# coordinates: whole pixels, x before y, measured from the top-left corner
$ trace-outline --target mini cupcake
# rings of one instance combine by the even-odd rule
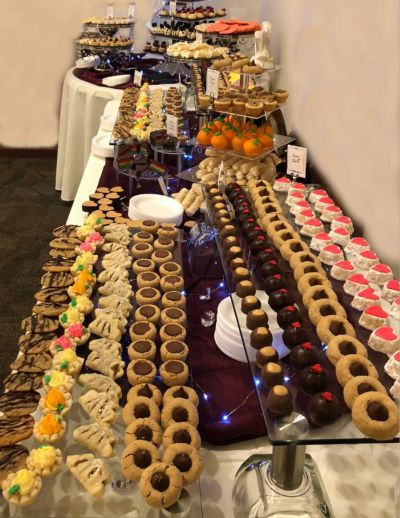
[[[378,294],[376,293],[374,289],[369,287],[361,290],[357,293],[355,295],[351,304],[352,307],[360,311],[364,310],[368,307],[379,303],[380,298]]]
[[[393,274],[391,268],[387,265],[382,263],[378,263],[370,268],[368,272],[367,277],[370,282],[380,285],[383,285],[389,281],[393,278]]]
[[[317,258],[324,264],[331,266],[336,262],[344,259],[343,253],[341,249],[336,245],[328,245],[322,248]]]
[[[69,308],[59,316],[59,321],[62,327],[65,329],[75,324],[79,323],[83,323],[85,316],[84,314],[79,311],[75,308]]]
[[[324,229],[323,225],[319,219],[317,218],[310,218],[305,221],[300,231],[301,234],[311,237],[323,231]]]
[[[80,373],[84,360],[84,359],[76,355],[75,351],[72,349],[67,349],[63,351],[56,354],[53,359],[53,369],[55,369],[66,373],[71,376],[75,377]]]
[[[359,324],[363,327],[367,329],[372,331],[382,326],[387,326],[389,323],[389,315],[384,311],[380,305],[372,305],[365,309],[362,314],[359,320]]]
[[[300,226],[304,224],[306,220],[316,217],[313,211],[309,209],[305,209],[296,214],[295,219],[295,223]]]
[[[90,336],[90,330],[84,326],[80,323],[77,323],[68,327],[65,331],[65,336],[71,340],[76,346],[82,345],[87,342]]]
[[[263,114],[264,110],[264,106],[262,102],[254,101],[250,101],[245,104],[246,114],[252,117],[259,117]]]
[[[326,207],[322,210],[321,216],[321,220],[327,222],[331,222],[335,219],[343,214],[341,208],[335,205],[330,205]]]
[[[359,237],[356,237],[351,239],[345,248],[345,252],[347,253],[351,253],[356,254],[363,251],[370,250],[370,246],[367,240],[363,238]],[[332,223],[331,227],[336,228],[334,225],[335,219]],[[350,230],[348,228],[344,227],[348,230]],[[336,218],[339,219],[341,218]]]
[[[400,351],[395,351],[390,358],[386,363],[384,367],[385,372],[392,378],[395,379],[399,379],[400,377]]]
[[[368,341],[368,345],[373,349],[380,352],[390,355],[394,353],[400,349],[400,338],[394,331],[392,327],[388,326],[382,326],[375,329],[371,334]]]
[[[311,193],[309,197],[309,201],[312,203],[315,203],[321,198],[327,197],[328,195],[327,191],[323,189],[314,189]]]
[[[352,221],[349,217],[345,216],[340,216],[336,218],[331,222],[331,229],[341,228],[345,228],[349,233],[351,235],[354,231],[354,229]]]
[[[61,450],[55,448],[49,445],[44,445],[32,450],[27,460],[27,468],[35,472],[38,476],[45,477],[53,475],[58,472],[61,466],[62,460]]]
[[[348,294],[353,296],[359,291],[369,286],[369,281],[361,274],[351,274],[347,279],[343,287],[344,291]]]
[[[64,335],[62,335],[62,336],[55,339],[51,342],[50,347],[49,349],[51,354],[54,356],[55,354],[67,349],[71,349],[75,350],[76,345],[75,344],[71,339]]]
[[[328,233],[334,243],[341,246],[345,246],[349,243],[350,239],[350,236],[349,231],[342,227],[339,227],[335,229],[330,229],[332,230]]]
[[[311,240],[310,248],[317,251],[321,251],[325,246],[333,244],[332,240],[328,234],[324,232],[322,232],[313,236]]]
[[[355,268],[354,266],[350,261],[346,260],[342,260],[337,262],[333,265],[330,273],[333,278],[337,280],[344,281],[346,281],[350,275],[351,275],[355,272]]]
[[[315,204],[315,210],[318,212],[322,213],[326,208],[335,204],[333,199],[329,197],[322,197],[318,199]]]
[[[358,253],[356,255],[354,259],[354,265],[359,268],[361,269],[368,270],[379,263],[379,259],[377,255],[371,250],[366,250]]]
[[[400,281],[396,280],[397,279],[392,279],[384,284],[381,294],[382,298],[391,303],[396,299],[400,297]]]
[[[289,178],[285,177],[282,177],[275,180],[273,185],[273,189],[277,192],[288,192],[291,185],[291,182]]]

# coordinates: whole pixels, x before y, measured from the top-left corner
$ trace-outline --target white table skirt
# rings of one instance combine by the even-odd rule
[[[75,77],[71,68],[65,76],[62,95],[56,175],[56,190],[61,190],[61,199],[68,201],[74,200],[86,164],[90,155],[92,138],[97,134],[100,116],[102,115],[107,102],[114,99],[120,99],[122,95],[122,90],[97,86],[81,80]]]
[[[307,452],[312,455],[317,464],[334,513],[335,518],[397,518],[394,500],[394,490],[400,470],[400,446],[392,444],[360,444],[358,445],[332,445],[307,447]],[[271,453],[272,448],[265,437],[221,447],[204,444],[202,448],[204,467],[200,482],[204,518],[233,518],[231,495],[235,474],[242,463],[251,455],[259,453]],[[104,159],[90,155],[77,195],[68,219],[68,224],[81,224],[85,217],[80,206],[96,188],[104,165]]]

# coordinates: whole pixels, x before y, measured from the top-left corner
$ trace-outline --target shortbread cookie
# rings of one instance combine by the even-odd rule
[[[201,438],[199,433],[195,427],[188,423],[181,422],[177,422],[168,426],[165,430],[163,435],[162,442],[164,449],[168,448],[171,444],[175,444],[180,443],[191,445],[195,448],[199,449],[201,445]]]
[[[109,398],[118,403],[119,399],[122,397],[122,393],[121,389],[117,383],[107,376],[102,374],[92,373],[90,374],[81,374],[78,378],[78,382],[89,390],[93,390],[99,392],[105,392]]]
[[[109,479],[109,473],[105,464],[101,459],[97,459],[91,454],[85,454],[81,455],[71,455],[66,458],[66,463],[70,471],[75,477],[85,488],[93,498],[98,498],[103,496],[105,491],[105,486]]]
[[[43,287],[66,287],[71,286],[74,282],[74,277],[68,272],[48,272],[41,276],[41,283]]]
[[[100,307],[110,307],[114,309],[118,310],[126,317],[128,317],[132,309],[132,306],[127,299],[118,295],[114,294],[108,296],[100,297],[99,302]]]
[[[85,424],[74,429],[73,434],[74,440],[87,447],[87,448],[103,457],[109,458],[114,456],[116,452],[116,447],[119,440],[108,425],[99,423],[95,423]]]
[[[131,298],[134,294],[132,289],[130,285],[125,282],[121,281],[114,282],[108,281],[104,285],[99,287],[98,292],[102,295],[111,295],[116,294],[126,299]]]
[[[37,440],[42,443],[52,443],[60,440],[63,436],[66,430],[66,423],[60,414],[49,413],[38,420],[35,424],[33,428],[33,433],[36,439]]]
[[[125,477],[129,480],[132,480],[138,482],[140,479],[144,469],[161,460],[161,456],[156,446],[149,441],[137,440],[129,443],[125,448],[122,454],[121,463],[121,467]]]
[[[127,402],[137,397],[145,397],[151,399],[159,406],[160,406],[163,400],[163,397],[160,390],[154,385],[149,383],[141,383],[130,388],[127,395]]]
[[[128,271],[124,269],[117,269],[115,270],[105,270],[100,273],[98,277],[98,281],[101,283],[111,282],[115,282],[120,281],[124,279],[128,280]]]
[[[183,487],[183,479],[179,470],[175,466],[171,466],[161,463],[154,463],[144,470],[140,479],[140,491],[143,497],[152,507],[161,508],[168,508],[178,501]]]
[[[119,342],[121,340],[122,334],[120,327],[116,321],[102,316],[103,317],[98,317],[89,324],[89,328],[92,333],[98,336],[109,339],[114,340]]]
[[[42,383],[42,373],[36,373],[14,372],[9,375],[5,378],[3,382],[4,390],[28,392],[37,390],[41,387]]]
[[[35,391],[26,392],[8,391],[0,396],[0,412],[4,413],[6,417],[18,417],[32,414],[36,409],[39,403],[40,398],[40,394]]]
[[[180,443],[176,443],[168,446],[165,450],[163,456],[163,462],[170,465],[176,466],[183,476],[184,485],[189,485],[194,483],[199,477],[203,469],[203,465],[201,457],[197,449],[188,444]]]
[[[154,419],[148,418],[140,418],[134,420],[126,427],[124,436],[125,444],[127,445],[137,440],[149,441],[153,444],[158,448],[160,446],[162,439],[162,430],[160,426]]]
[[[125,363],[120,358],[116,358],[114,354],[105,354],[101,352],[97,351],[92,351],[89,355],[86,360],[86,367],[101,373],[113,379],[121,378],[124,374]]]
[[[27,468],[31,470],[41,477],[45,477],[53,475],[58,472],[61,466],[62,460],[61,450],[49,445],[44,445],[31,451],[27,461]]]
[[[98,392],[91,390],[79,398],[79,403],[88,415],[97,422],[105,424],[106,423],[110,423],[115,421],[117,417],[116,410],[119,406],[116,402],[109,398],[105,392]]]
[[[96,351],[102,354],[111,355],[119,359],[122,351],[122,347],[120,343],[116,341],[103,338],[91,340],[89,344],[89,349],[92,351]]]
[[[9,418],[7,417],[0,417],[0,446],[7,446],[12,445],[28,438],[32,435],[34,425],[34,421],[33,417],[29,415],[25,415],[25,416]]]
[[[128,401],[123,409],[122,415],[124,423],[126,426],[136,419],[143,418],[151,418],[158,422],[160,421],[160,411],[157,404],[151,399],[144,396],[137,396],[132,398]]]
[[[118,326],[123,333],[128,322],[127,318],[120,311],[116,309],[111,307],[106,308],[97,308],[95,311],[95,317],[102,317],[110,319],[115,320]]]
[[[29,453],[26,447],[16,444],[17,445],[7,446],[0,448],[0,488],[6,478],[10,473],[15,472],[22,468],[26,466],[26,461],[28,457]]]
[[[14,506],[26,506],[35,501],[41,489],[42,484],[41,479],[36,473],[25,468],[23,468],[15,472],[9,473],[3,483],[2,487],[4,499]]]
[[[21,328],[24,333],[30,333],[45,334],[50,333],[55,331],[59,328],[59,324],[58,319],[51,318],[44,315],[38,314],[33,314],[32,316],[24,319],[21,324]]]
[[[34,334],[30,333],[21,336],[18,342],[19,350],[23,353],[29,354],[33,354],[45,352],[49,352],[52,343],[56,335],[48,333],[49,334]]]
[[[41,373],[50,368],[52,364],[52,355],[48,352],[40,352],[42,353],[28,354],[20,354],[10,365],[10,369],[22,372]]]

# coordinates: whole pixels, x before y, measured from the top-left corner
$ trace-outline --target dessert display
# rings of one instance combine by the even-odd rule
[[[160,16],[165,17],[172,17],[184,20],[201,20],[207,18],[214,18],[226,16],[226,12],[225,8],[216,8],[212,6],[202,6],[194,8],[186,7],[182,7],[177,10],[176,14],[171,14],[168,8],[164,6],[160,11]]]
[[[216,47],[209,45],[206,43],[199,43],[195,42],[191,43],[181,42],[183,43],[176,43],[168,47],[166,53],[169,57],[191,60],[202,60],[200,59],[210,60],[227,56],[229,52],[228,48],[224,47]]]
[[[260,30],[260,24],[257,22],[250,22],[238,19],[230,19],[208,24],[201,24],[196,26],[196,31],[206,33],[216,34],[223,35],[231,35],[252,34],[256,31]]]

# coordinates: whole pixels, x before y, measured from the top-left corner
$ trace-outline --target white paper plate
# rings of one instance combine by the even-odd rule
[[[242,363],[247,363],[247,359],[243,345],[242,343],[241,347],[232,347],[231,343],[229,347],[224,339],[216,328],[214,336],[215,342],[222,353],[231,358]],[[250,359],[254,361],[255,360],[256,352],[255,350],[249,351],[250,353]]]
[[[161,195],[149,194],[142,194],[131,198],[129,204],[129,210],[128,214],[130,219],[150,219],[160,223],[174,223],[178,226],[182,223],[183,215],[183,209],[180,203],[169,197]]]
[[[102,115],[101,117],[100,128],[101,129],[105,131],[112,131],[115,124],[116,118],[116,114],[110,114],[106,115]]]
[[[105,134],[103,135],[99,135],[95,136],[92,140],[92,153],[97,156],[104,158],[112,158],[114,155],[114,147],[109,144],[110,138],[109,134]]]
[[[124,75],[119,75],[107,77],[102,80],[102,84],[106,86],[113,87],[123,84],[129,81],[131,77],[130,74],[122,74]]]

